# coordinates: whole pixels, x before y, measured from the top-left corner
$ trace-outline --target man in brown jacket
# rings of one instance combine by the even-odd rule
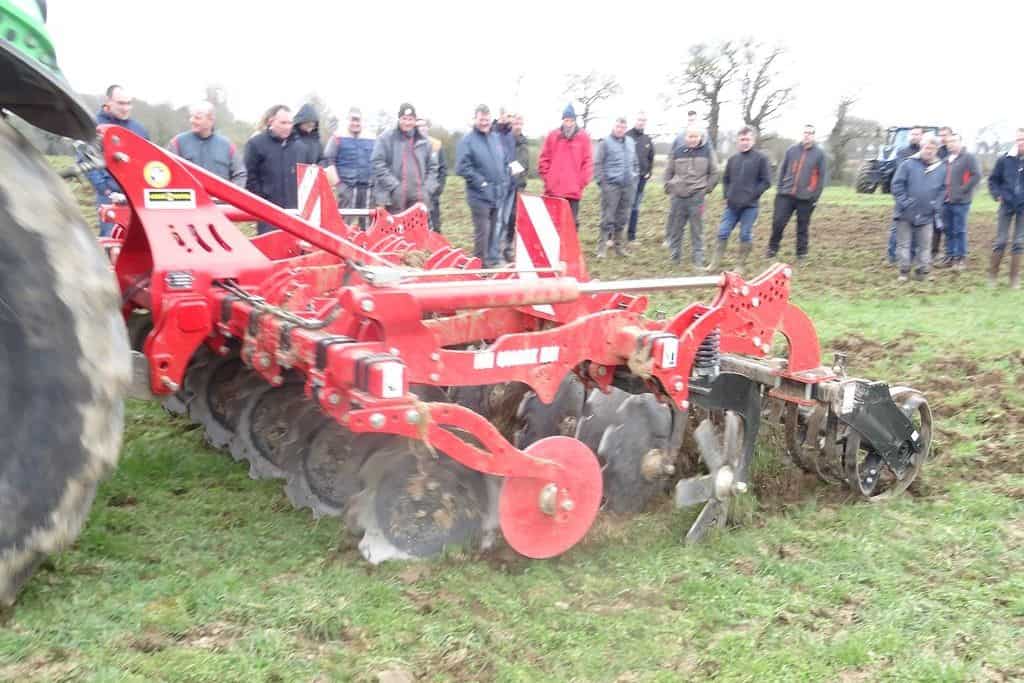
[[[719,172],[715,155],[709,144],[702,144],[702,130],[691,126],[685,131],[682,144],[675,146],[666,165],[664,190],[671,198],[671,206],[667,229],[671,259],[678,264],[681,260],[682,240],[686,225],[690,224],[690,235],[693,265],[698,268],[704,268],[702,222],[705,197],[712,192],[718,182]]]

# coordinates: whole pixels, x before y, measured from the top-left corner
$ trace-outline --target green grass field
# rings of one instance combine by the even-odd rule
[[[847,351],[851,373],[917,387],[926,393],[936,415],[936,457],[907,496],[887,506],[858,503],[779,460],[766,439],[755,466],[755,503],[740,525],[695,548],[680,543],[694,515],[663,504],[630,519],[603,515],[582,543],[554,561],[527,561],[504,549],[478,556],[455,555],[426,563],[366,565],[339,524],[292,510],[277,482],[249,480],[245,468],[204,444],[201,432],[151,404],[130,404],[121,467],[102,488],[80,541],[41,570],[0,625],[0,680],[179,681],[670,681],[715,679],[758,681],[1006,681],[1024,677],[1024,293],[986,287],[981,269],[994,229],[994,203],[980,197],[971,216],[971,260],[967,273],[938,272],[935,282],[897,286],[895,271],[882,263],[892,199],[838,188],[827,190],[812,221],[812,257],[795,273],[795,299],[814,319],[825,348]],[[641,244],[628,259],[589,260],[592,276],[604,279],[677,274],[660,246],[667,203],[659,188],[651,186],[641,217]],[[470,222],[459,178],[451,178],[445,199],[445,231],[454,242],[467,246]],[[592,191],[583,202],[580,234],[588,254],[594,250],[598,200]],[[756,254],[764,250],[772,206],[768,197],[756,231]],[[651,307],[673,312],[690,302],[689,297],[658,296]],[[708,244],[722,208],[718,194],[707,209],[705,234]],[[792,225],[780,256],[792,254]]]

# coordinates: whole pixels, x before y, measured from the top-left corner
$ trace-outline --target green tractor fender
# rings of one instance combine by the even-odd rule
[[[90,140],[95,134],[95,121],[86,106],[70,87],[57,66],[55,52],[45,26],[45,3],[38,0],[0,0],[0,107],[13,113],[35,126],[56,134],[75,139]]]

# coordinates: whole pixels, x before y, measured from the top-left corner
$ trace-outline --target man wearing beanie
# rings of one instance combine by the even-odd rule
[[[456,171],[466,181],[466,196],[471,212],[474,228],[474,255],[481,259],[485,267],[495,267],[501,264],[501,235],[503,224],[500,220],[502,203],[506,200],[511,183],[508,165],[511,161],[499,133],[494,130],[489,107],[480,104],[476,109],[473,130],[460,140],[458,145]]]
[[[418,131],[415,107],[405,102],[399,109],[397,126],[380,136],[374,145],[371,161],[373,172],[373,193],[375,205],[386,209],[392,213],[402,212],[418,202],[426,204],[429,211],[429,202],[436,189],[437,177],[437,157],[432,151],[430,141]]]
[[[542,146],[538,159],[538,171],[544,183],[545,194],[568,199],[575,220],[577,220],[579,201],[585,187],[591,180],[593,173],[593,157],[591,141],[587,133],[577,127],[575,110],[570,102],[562,113],[562,126],[548,134]]]

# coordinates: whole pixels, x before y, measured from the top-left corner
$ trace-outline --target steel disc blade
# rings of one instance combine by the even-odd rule
[[[556,436],[540,440],[526,449],[529,455],[558,463],[559,473],[557,480],[551,481],[522,477],[509,477],[504,482],[499,499],[499,516],[501,529],[509,545],[520,554],[536,559],[549,558],[563,553],[583,538],[596,517],[602,497],[602,479],[600,467],[595,456],[585,445],[573,438]],[[542,491],[553,482],[557,491],[552,514],[544,513],[540,504]]]
[[[671,465],[674,473],[674,454],[668,453],[671,424],[671,413],[650,394],[628,396],[614,413],[615,423],[606,428],[597,451],[599,462],[603,463],[605,508],[616,513],[633,513],[641,511],[652,497],[665,489],[666,465]]]
[[[725,527],[727,519],[727,505],[721,501],[713,498],[706,503],[698,516],[691,526],[685,538],[686,543],[691,544],[699,542],[713,529]]]
[[[587,398],[581,416],[577,424],[576,438],[598,453],[601,440],[607,428],[616,421],[615,414],[619,407],[631,395],[618,389],[612,388],[607,394],[597,389],[592,389]]]
[[[377,435],[355,435],[331,420],[311,440],[302,460],[303,472],[312,492],[327,509],[338,511],[344,510],[350,498],[363,487],[358,474],[362,465],[379,441]]]
[[[398,458],[379,481],[373,493],[376,523],[384,538],[399,551],[411,557],[421,558],[436,555],[447,547],[460,546],[480,537],[487,506],[487,491],[482,474],[466,468],[443,455],[436,460],[428,453],[424,457],[408,456]]]
[[[705,502],[711,499],[713,495],[713,477],[709,475],[680,480],[676,484],[674,499],[677,508],[690,507]]]
[[[544,404],[532,390],[524,396],[517,411],[522,427],[516,432],[515,443],[518,448],[523,449],[543,438],[560,435],[566,436],[575,434],[577,421],[584,403],[584,387],[575,375],[569,375],[562,382],[551,403]]]

